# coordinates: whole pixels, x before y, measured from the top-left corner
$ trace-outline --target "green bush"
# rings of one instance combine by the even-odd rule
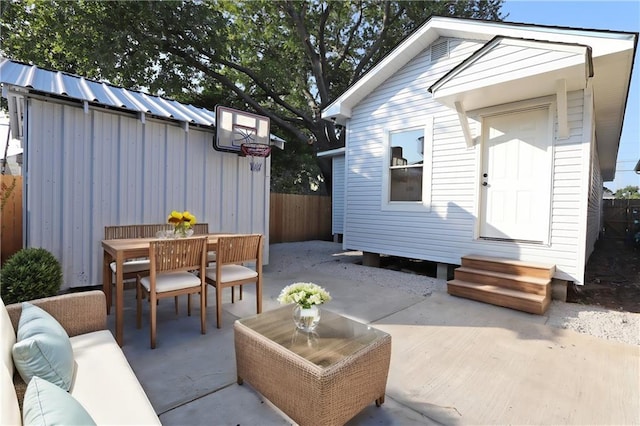
[[[62,269],[60,263],[50,252],[42,248],[23,248],[8,259],[0,272],[2,299],[5,304],[16,303],[56,295],[62,285]]]

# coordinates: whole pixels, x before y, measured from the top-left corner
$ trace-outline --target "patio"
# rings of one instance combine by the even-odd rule
[[[340,244],[322,242],[320,253],[313,252],[303,243],[272,245],[270,264],[264,268],[263,311],[278,307],[277,297],[283,286],[298,281],[314,282],[330,290],[333,300],[322,308],[371,324],[392,335],[392,355],[385,402],[379,409],[373,403],[350,421],[349,425],[498,424],[640,424],[640,348],[601,339],[546,325],[553,322],[553,305],[545,316],[532,315],[446,295],[445,283],[432,278],[356,265],[358,254],[342,252]],[[156,350],[149,350],[148,314],[145,308],[142,330],[135,329],[135,290],[125,290],[125,319],[124,352],[163,424],[168,425],[265,425],[292,424],[287,418],[247,384],[236,385],[233,320],[255,313],[254,287],[245,286],[244,300],[231,305],[229,289],[224,292],[223,328],[215,328],[215,295],[210,291],[206,335],[200,335],[197,309],[187,318],[185,297],[180,315],[176,319],[171,301],[162,301],[158,310],[158,341]],[[114,313],[109,316],[109,327],[114,330]]]

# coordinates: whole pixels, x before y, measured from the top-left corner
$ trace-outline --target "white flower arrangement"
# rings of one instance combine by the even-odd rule
[[[331,300],[331,296],[324,288],[313,283],[297,282],[283,288],[277,300],[282,304],[296,303],[305,309],[309,309],[313,305],[319,305]]]

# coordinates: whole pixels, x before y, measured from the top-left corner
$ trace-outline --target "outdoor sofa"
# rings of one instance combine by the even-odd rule
[[[31,301],[27,304],[14,304],[0,307],[0,327],[2,338],[2,399],[0,407],[0,424],[36,423],[41,424],[84,424],[89,423],[115,425],[128,424],[143,425],[161,423],[124,355],[110,331],[106,329],[106,301],[103,291],[88,291],[57,296]],[[64,338],[52,337],[50,330],[42,326],[42,321],[51,321],[47,314],[42,315],[42,311],[34,306],[38,307],[50,314],[68,335],[73,359],[65,364],[72,364],[67,393],[63,386],[51,384],[48,368],[49,358],[55,358],[56,354],[47,344],[49,338],[64,345]],[[15,365],[19,364],[25,369],[24,349],[27,342],[27,346],[48,360],[33,367],[37,373],[30,380],[27,387]],[[31,337],[22,339],[22,346],[16,344],[16,335],[21,314],[26,322],[36,317],[35,329],[28,330],[24,324],[20,324],[23,335],[27,330],[32,332]],[[39,333],[40,343],[32,344],[28,339]],[[57,371],[58,365],[54,362],[51,370]]]

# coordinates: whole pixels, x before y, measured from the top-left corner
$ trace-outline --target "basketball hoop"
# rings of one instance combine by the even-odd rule
[[[241,150],[240,155],[244,157],[249,156],[251,157],[250,168],[252,172],[257,172],[261,171],[262,162],[260,160],[256,160],[256,158],[265,158],[269,156],[271,151],[271,146],[266,144],[256,143],[242,143],[241,146]]]

